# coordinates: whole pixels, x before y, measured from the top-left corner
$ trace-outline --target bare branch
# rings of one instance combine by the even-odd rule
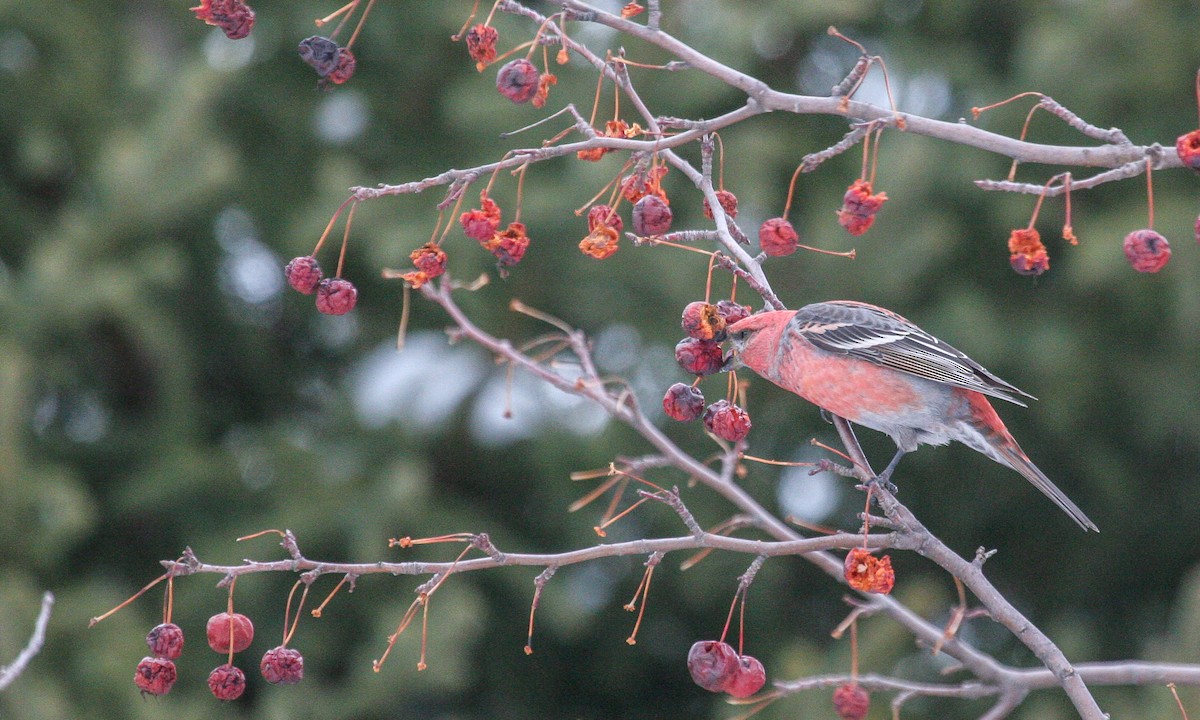
[[[0,666],[0,693],[4,690],[23,673],[30,662],[40,651],[45,641],[45,636],[55,599],[53,593],[46,591],[43,595],[39,613],[35,621],[34,628],[26,645],[18,654],[12,663],[6,666]]]

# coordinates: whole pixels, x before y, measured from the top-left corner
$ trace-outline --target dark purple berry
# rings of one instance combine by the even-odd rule
[[[719,300],[716,305],[718,313],[725,319],[727,327],[750,316],[751,312],[751,307],[739,304],[730,300]]]
[[[655,195],[646,195],[635,203],[632,212],[632,229],[635,234],[643,237],[663,234],[669,231],[673,216],[669,206],[662,198]]]
[[[694,386],[684,383],[674,383],[667,391],[663,399],[664,412],[674,420],[682,422],[692,421],[700,417],[704,410],[704,398],[702,392]]]
[[[498,71],[496,85],[500,94],[517,104],[523,104],[529,102],[537,93],[540,74],[534,65],[524,58],[518,58],[507,63]]]

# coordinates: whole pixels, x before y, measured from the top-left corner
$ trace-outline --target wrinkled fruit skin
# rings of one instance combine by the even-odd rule
[[[740,407],[722,399],[713,403],[705,410],[703,418],[706,429],[718,437],[730,442],[738,442],[747,436],[752,426],[748,413]]]
[[[613,228],[618,234],[624,231],[624,224],[622,218],[611,210],[610,206],[603,204],[593,206],[587,213],[588,228],[589,232],[594,231],[598,225],[603,225]]]
[[[312,294],[322,279],[323,275],[318,263],[313,256],[302,256],[292,259],[285,267],[285,275],[289,286],[301,293],[307,295]]]
[[[867,715],[870,703],[869,694],[862,688],[855,684],[846,683],[838,687],[833,694],[833,703],[835,711],[841,720],[863,720]]]
[[[763,222],[759,230],[759,241],[762,251],[770,257],[780,257],[793,254],[798,246],[799,236],[791,223],[780,216],[779,218],[771,218]]]
[[[357,299],[357,291],[353,284],[346,280],[339,278],[326,278],[320,282],[317,289],[316,306],[319,312],[330,315],[342,315],[348,313],[355,307]]]
[[[249,647],[253,639],[254,631],[253,625],[249,618],[240,613],[234,613],[231,617],[226,611],[210,617],[206,626],[206,634],[209,645],[215,652],[226,654],[230,652],[230,624],[233,624],[233,652],[240,652]]]
[[[895,581],[895,574],[891,564],[890,556],[886,555],[879,557],[872,555],[866,548],[854,548],[848,553],[844,563],[844,576],[850,587],[860,591],[881,594],[889,594],[894,587]]]
[[[687,661],[688,669],[694,682],[703,689],[713,692],[725,692],[738,670],[739,662],[737,654],[729,644],[719,641],[697,641],[689,651]]]
[[[1126,257],[1130,264],[1136,271],[1144,273],[1155,273],[1159,271],[1169,262],[1171,255],[1170,245],[1166,238],[1151,229],[1143,229],[1132,232],[1125,237],[1123,246]]]
[[[743,655],[738,658],[738,668],[725,690],[730,695],[735,698],[746,698],[758,692],[766,682],[765,669],[760,661],[751,656]]]
[[[852,235],[857,236],[864,234],[873,224],[876,214],[887,199],[887,195],[883,192],[872,194],[872,184],[860,178],[851,184],[844,196],[842,208],[838,212],[839,223]]]
[[[356,69],[356,59],[351,50],[342,46],[338,50],[335,67],[324,79],[329,82],[335,84],[342,84],[348,81],[352,76]]]
[[[619,249],[619,235],[617,230],[607,225],[597,225],[579,244],[579,249],[585,254],[599,260],[608,259]]]
[[[339,54],[340,46],[331,39],[321,36],[312,36],[301,41],[298,46],[297,51],[301,59],[312,67],[320,78],[325,78],[336,69],[339,63]]]
[[[164,623],[155,627],[148,633],[146,641],[152,655],[156,657],[174,660],[180,657],[184,643],[184,637],[181,628],[173,623]]]
[[[1200,128],[1185,134],[1179,137],[1176,142],[1176,148],[1177,154],[1184,165],[1194,170],[1200,171]]]
[[[677,421],[686,422],[694,420],[701,416],[705,407],[703,394],[698,388],[684,383],[674,383],[667,391],[663,399],[663,409],[668,416]]]
[[[719,344],[712,340],[702,340],[695,338],[685,338],[677,344],[675,351],[676,360],[685,371],[692,375],[703,376],[714,374],[721,370],[725,363],[723,352]]]
[[[669,206],[664,200],[656,195],[646,195],[635,203],[632,212],[632,228],[634,233],[640,236],[647,236],[660,235],[669,231],[673,216]]]
[[[171,660],[161,657],[144,657],[139,663],[136,670],[134,680],[137,687],[144,693],[159,696],[167,694],[177,679],[177,672],[175,664]]]
[[[719,190],[715,193],[721,207],[729,218],[736,218],[738,211],[738,201],[736,197],[732,192],[725,190]],[[703,211],[705,216],[709,219],[714,219],[711,207],[707,199],[703,202]]]
[[[201,4],[191,9],[198,19],[202,20],[207,24],[219,27],[229,39],[241,39],[247,37],[252,30],[256,19],[254,10],[240,0],[201,0]]]
[[[299,683],[303,677],[303,657],[297,650],[282,646],[269,649],[264,655],[260,664],[260,670],[264,679],[273,684],[291,685]]]
[[[410,253],[410,259],[416,269],[426,274],[428,280],[440,276],[445,273],[447,262],[447,256],[444,250],[434,242],[430,242],[415,250]]]
[[[1040,275],[1049,269],[1049,260],[1047,251],[1040,238],[1040,233],[1034,228],[1021,228],[1011,231],[1008,246],[1010,253],[1010,265],[1017,274],[1028,276],[1036,276]]]
[[[494,27],[476,24],[468,32],[465,39],[469,54],[479,65],[480,69],[495,60],[496,56],[495,46],[498,39],[498,32]]]
[[[746,318],[750,316],[751,312],[751,308],[729,300],[721,300],[716,303],[718,313],[725,319],[726,327]]]
[[[1048,255],[1044,249],[1038,252],[1031,254],[1014,254],[1010,255],[1010,266],[1017,274],[1025,276],[1038,276],[1049,270],[1049,262]]]
[[[535,66],[523,58],[518,58],[506,64],[498,71],[496,83],[498,92],[516,104],[528,103],[537,94],[540,75]]]
[[[681,327],[689,337],[705,340],[722,339],[726,326],[727,320],[720,314],[716,305],[697,301],[688,304],[683,311],[681,322]]]
[[[208,681],[208,685],[212,693],[217,699],[225,701],[235,700],[243,694],[246,686],[246,679],[244,673],[241,669],[229,664],[216,667],[210,674]]]

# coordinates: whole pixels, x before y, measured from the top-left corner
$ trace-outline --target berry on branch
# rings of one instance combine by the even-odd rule
[[[245,673],[241,669],[229,664],[225,664],[213,669],[208,679],[208,685],[213,695],[218,699],[224,701],[230,701],[239,698],[244,692],[246,685]]]
[[[260,664],[260,670],[265,680],[273,684],[291,685],[299,683],[303,677],[303,657],[299,651],[285,646],[279,646],[268,650],[264,654]]]
[[[719,190],[715,193],[721,207],[729,218],[736,218],[738,211],[738,201],[736,197],[732,192],[725,190]],[[714,218],[711,207],[706,197],[703,203],[703,211],[705,216],[710,220]]]
[[[320,282],[317,289],[316,306],[319,312],[330,315],[342,315],[347,313],[355,307],[357,299],[357,290],[353,284],[343,278],[326,278]]]
[[[523,58],[518,58],[502,66],[497,75],[496,84],[499,93],[514,103],[523,104],[531,101],[538,92],[540,75],[534,64]]]
[[[322,279],[323,275],[318,263],[313,256],[301,256],[291,260],[285,267],[285,274],[288,284],[294,289],[303,294],[312,294]]]
[[[197,18],[209,25],[219,27],[229,39],[242,39],[249,35],[255,23],[255,12],[241,0],[201,0],[201,5],[189,9],[195,13]]]
[[[798,246],[799,236],[791,223],[783,217],[766,219],[759,228],[759,241],[762,251],[770,257],[780,257],[793,254]]]
[[[618,233],[623,232],[624,226],[622,218],[607,204],[599,204],[590,208],[587,215],[588,226],[589,232],[595,230],[597,226],[605,225],[612,228]]]
[[[1040,275],[1049,269],[1049,258],[1045,247],[1040,238],[1040,233],[1033,227],[1015,229],[1011,232],[1008,244],[1010,255],[1010,264],[1014,271],[1021,275],[1034,276]]]
[[[730,442],[737,442],[745,438],[751,429],[752,425],[749,415],[744,409],[726,400],[721,399],[708,406],[704,413],[703,419],[706,429],[713,434],[720,438]]]
[[[476,62],[476,69],[481,71],[496,59],[496,50],[495,46],[498,39],[498,31],[493,27],[482,24],[476,24],[468,32],[465,39],[469,54]]]
[[[585,254],[599,260],[606,259],[615,253],[619,248],[619,232],[613,227],[606,225],[597,225],[579,244],[579,249]]]
[[[890,556],[875,557],[866,548],[854,548],[848,554],[844,563],[844,576],[851,588],[864,592],[882,594],[889,594],[895,585],[895,574],[892,568]]]
[[[845,683],[837,688],[833,695],[833,705],[836,713],[841,720],[864,720],[868,712],[870,704],[869,693],[855,683]]]
[[[687,666],[693,680],[699,687],[712,692],[724,692],[732,681],[739,668],[739,659],[737,654],[729,644],[722,641],[699,641],[694,643],[688,653]]]
[[[639,236],[647,236],[660,235],[669,231],[672,220],[672,212],[667,202],[657,195],[647,195],[636,201],[632,213],[632,228],[634,233]]]
[[[684,370],[690,374],[700,376],[712,375],[720,371],[726,362],[720,344],[712,340],[703,340],[689,337],[682,340],[676,345],[675,352],[676,360]]]
[[[872,184],[868,181],[860,178],[851,184],[844,196],[842,208],[838,212],[839,223],[853,236],[859,236],[866,232],[874,222],[876,214],[887,199],[887,195],[883,192],[872,194]]]
[[[206,627],[206,634],[209,645],[217,653],[226,654],[231,651],[230,644],[232,635],[232,652],[240,652],[248,648],[252,641],[254,633],[254,626],[248,617],[240,613],[233,613],[221,612],[209,618]],[[232,633],[230,628],[232,624]]]
[[[705,405],[703,395],[699,388],[685,383],[675,383],[669,387],[663,398],[663,409],[668,416],[677,421],[684,422],[695,420],[703,413]]]
[[[721,300],[716,303],[717,310],[721,317],[725,320],[726,326],[731,325],[750,316],[751,312],[751,307],[739,304],[731,300]]]
[[[746,698],[758,692],[766,682],[765,669],[761,662],[752,656],[744,655],[738,657],[738,666],[732,678],[727,685],[726,692],[734,698]]]
[[[175,664],[169,659],[162,657],[144,657],[139,663],[136,670],[134,680],[137,687],[144,693],[159,696],[167,694],[177,679],[177,670]]]
[[[152,654],[156,657],[174,660],[180,657],[184,643],[184,637],[181,628],[173,623],[164,623],[154,627],[147,635],[146,642]]]
[[[1144,273],[1157,273],[1170,261],[1171,251],[1169,243],[1165,237],[1151,229],[1142,229],[1129,233],[1124,240],[1123,247],[1125,255],[1130,264],[1136,271]]]
[[[703,340],[722,340],[727,321],[720,313],[719,308],[715,305],[700,301],[695,301],[686,306],[682,315],[681,326],[687,336]]]

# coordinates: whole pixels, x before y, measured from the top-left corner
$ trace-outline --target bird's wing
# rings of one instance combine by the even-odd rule
[[[1014,395],[1037,399],[993,374],[960,351],[931,335],[897,314],[869,304],[847,301],[834,301],[808,305],[797,311],[789,323],[789,330],[822,350],[864,360],[930,380],[979,392],[1024,406]]]

